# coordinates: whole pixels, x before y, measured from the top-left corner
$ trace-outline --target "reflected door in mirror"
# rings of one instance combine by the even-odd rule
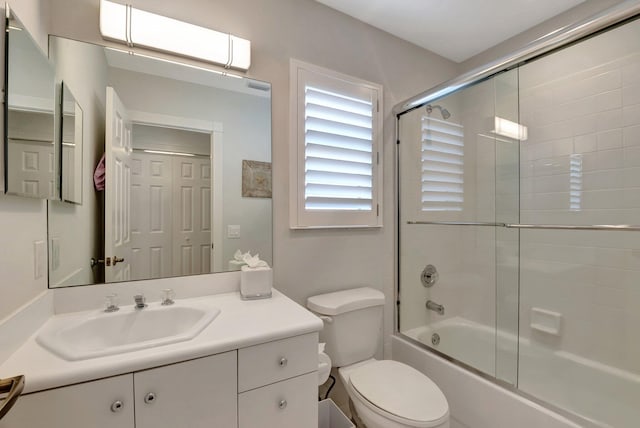
[[[6,165],[5,175],[6,183],[6,192],[10,194],[38,198],[59,199],[59,146],[55,144],[55,77],[53,69],[46,56],[17,18],[12,14],[8,21],[6,37],[5,69],[6,77],[5,100],[4,104],[6,123],[5,147]]]
[[[107,282],[114,282],[131,280],[131,260],[131,205],[130,201],[131,175],[132,130],[127,111],[113,88],[107,87],[107,96],[105,149],[106,155],[105,184],[106,195],[105,200],[105,256],[105,277]]]

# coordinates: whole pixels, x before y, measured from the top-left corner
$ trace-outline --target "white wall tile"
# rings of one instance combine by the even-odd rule
[[[623,133],[622,129],[613,129],[613,130],[602,132],[597,134],[597,150],[606,150],[611,149],[618,148],[622,147],[623,143]]]

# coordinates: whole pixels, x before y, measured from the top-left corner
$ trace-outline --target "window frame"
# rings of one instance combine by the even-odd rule
[[[383,172],[382,146],[383,130],[383,106],[382,101],[383,89],[381,85],[291,58],[290,63],[290,127],[289,162],[290,166],[289,187],[290,198],[289,205],[291,229],[371,228],[382,228]],[[371,91],[373,105],[372,116],[372,203],[371,210],[309,210],[305,208],[305,84],[311,82],[332,89],[344,88],[347,93]]]

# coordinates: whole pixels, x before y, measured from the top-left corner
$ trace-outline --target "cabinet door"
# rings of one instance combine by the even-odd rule
[[[96,381],[79,384],[27,395],[20,397],[12,409],[0,422],[0,428],[134,428],[134,411],[132,375],[128,374]],[[120,401],[121,405],[115,404]]]
[[[135,397],[135,414],[136,428],[232,428],[237,426],[237,357],[236,351],[139,372],[134,374]]]
[[[239,396],[239,428],[312,428],[318,426],[317,371],[242,393]]]

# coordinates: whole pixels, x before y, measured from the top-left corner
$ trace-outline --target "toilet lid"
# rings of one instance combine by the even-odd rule
[[[418,371],[400,362],[389,360],[382,360],[370,363],[354,371],[350,376],[349,380],[352,386],[365,398],[375,406],[389,413],[399,417],[420,422],[428,422],[437,421],[448,414],[448,403],[442,392],[433,381]]]

